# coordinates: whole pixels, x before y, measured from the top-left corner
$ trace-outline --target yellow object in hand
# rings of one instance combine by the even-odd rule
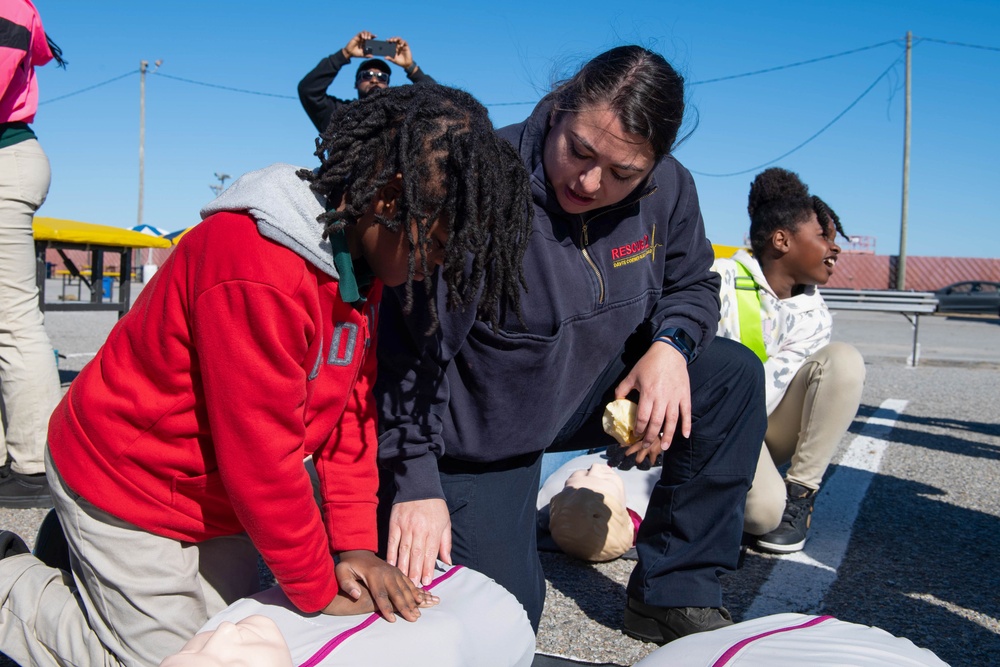
[[[622,398],[608,403],[605,409],[602,422],[604,431],[616,439],[622,447],[627,447],[640,440],[640,436],[634,432],[637,410],[637,404],[628,399]]]

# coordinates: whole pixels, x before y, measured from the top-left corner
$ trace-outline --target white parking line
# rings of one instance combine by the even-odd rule
[[[879,469],[882,457],[888,443],[884,440],[907,405],[907,400],[889,399],[880,406],[848,447],[837,468],[818,493],[809,538],[804,551],[784,556],[776,564],[745,615],[746,619],[784,612],[819,613],[825,596],[837,577],[837,571],[848,546],[854,522],[871,481]]]
[[[997,633],[1000,626],[1000,619],[991,617],[978,610],[965,608],[947,600],[943,600],[929,593],[903,593],[906,597],[928,603],[943,608],[959,617],[977,624],[992,632]]]

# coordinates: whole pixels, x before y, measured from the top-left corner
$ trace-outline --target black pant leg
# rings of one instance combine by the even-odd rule
[[[628,584],[628,596],[658,607],[722,607],[721,572],[735,570],[738,558],[746,495],[752,480],[767,424],[762,364],[747,347],[729,340],[716,338],[689,367],[692,401],[692,438],[676,437],[664,455],[662,475],[653,490],[637,539],[638,562]]]
[[[439,463],[441,479],[452,522],[452,562],[468,566],[490,577],[513,594],[524,607],[533,629],[537,632],[545,599],[545,580],[537,550],[536,535],[536,503],[542,453],[533,453],[494,463],[473,463],[444,458]]]

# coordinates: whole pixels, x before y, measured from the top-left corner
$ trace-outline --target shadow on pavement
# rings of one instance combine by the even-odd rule
[[[823,612],[846,621],[876,626],[928,649],[952,665],[987,665],[1000,655],[1000,636],[985,625],[1000,618],[1000,600],[997,596],[996,554],[1000,548],[1000,517],[959,507],[948,502],[948,493],[936,487],[878,474],[869,490],[854,528],[849,550],[839,568],[839,579],[824,599]]]

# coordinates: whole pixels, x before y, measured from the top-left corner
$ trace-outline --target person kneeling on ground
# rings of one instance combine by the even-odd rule
[[[442,86],[410,86],[381,91],[337,112],[317,149],[318,170],[279,164],[244,175],[201,212],[205,220],[188,233],[69,389],[50,422],[47,468],[57,513],[69,544],[71,574],[44,565],[9,531],[1,536],[9,544],[0,563],[0,650],[23,665],[106,664],[155,665],[182,647],[213,614],[259,589],[258,550],[288,598],[302,611],[349,616],[378,610],[388,621],[397,613],[410,622],[437,601],[376,555],[376,429],[371,389],[376,369],[375,331],[383,285],[412,287],[440,267],[449,307],[458,307],[485,293],[495,307],[518,308],[519,264],[491,262],[498,246],[517,256],[531,227],[526,175],[514,150],[495,135],[486,109],[467,93]],[[317,507],[304,461],[311,454],[321,483],[322,507]],[[471,281],[462,273],[467,259],[482,268]],[[436,319],[434,303],[422,315]],[[523,184],[497,190],[494,183]]]
[[[832,317],[817,288],[830,280],[840,251],[835,236],[844,234],[837,215],[819,198],[811,195],[796,173],[774,167],[759,174],[752,183],[748,203],[752,255],[741,249],[732,259],[718,259],[713,268],[722,276],[719,336],[742,341],[764,362],[768,418],[768,426],[745,513],[744,530],[755,538],[756,549],[776,553],[790,553],[803,549],[808,535],[814,500],[832,456],[859,408],[865,377],[864,362],[859,352],[847,343],[831,342]],[[777,467],[791,461],[783,481]]]
[[[379,327],[392,333],[380,348],[376,395],[380,412],[379,460],[387,473],[380,489],[385,554],[415,581],[428,582],[436,557],[475,568],[517,596],[536,630],[542,614],[546,587],[536,542],[536,505],[543,450],[586,449],[608,444],[600,423],[607,401],[637,394],[640,440],[620,453],[637,466],[662,456],[663,464],[637,539],[637,562],[628,585],[622,629],[633,637],[660,643],[732,623],[723,605],[720,574],[738,565],[745,500],[766,426],[762,365],[738,342],[717,338],[719,277],[709,270],[715,257],[705,233],[694,180],[672,154],[684,114],[684,80],[662,56],[639,46],[621,46],[596,56],[541,101],[526,121],[498,130],[517,150],[530,175],[535,218],[523,264],[528,287],[521,297],[522,312],[506,309],[496,322],[482,322],[456,311],[441,317],[440,328],[429,337],[426,324],[401,312],[407,297],[388,289]]]

